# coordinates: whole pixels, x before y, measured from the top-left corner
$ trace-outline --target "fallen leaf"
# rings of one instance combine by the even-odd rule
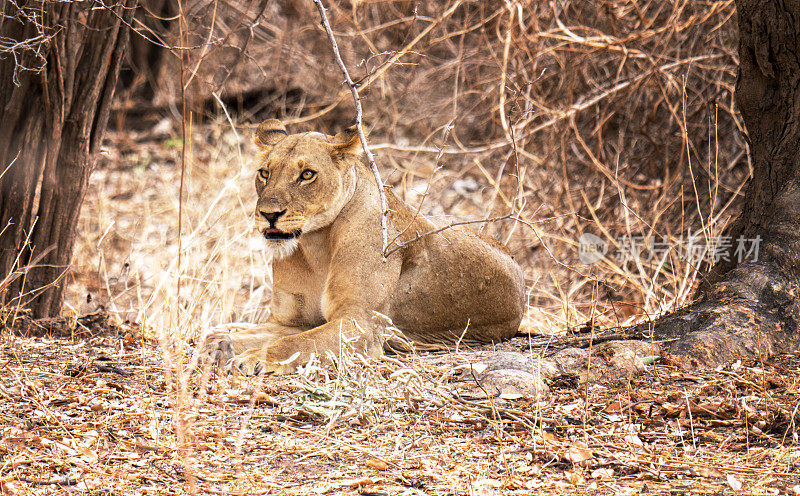
[[[341,485],[348,487],[353,487],[370,486],[375,484],[374,480],[370,478],[363,478],[361,479],[348,481]]]
[[[0,494],[11,496],[18,494],[20,494],[20,490],[18,486],[14,483],[10,481],[0,481]]]
[[[602,479],[608,479],[612,478],[614,474],[614,470],[610,468],[599,468],[591,471],[591,477],[597,479],[597,478]]]
[[[493,496],[500,493],[498,491],[502,486],[502,482],[498,480],[494,479],[484,478],[475,481],[472,485],[473,489],[475,490],[474,494],[481,496]]]
[[[649,356],[641,357],[641,361],[643,365],[647,366],[649,365],[653,365],[660,357],[656,355],[654,356]]]
[[[567,451],[565,455],[566,459],[571,462],[575,464],[583,462],[591,459],[593,455],[591,451],[587,448],[582,446],[576,445],[572,445]]]
[[[382,471],[388,469],[388,464],[385,462],[381,460],[375,459],[370,459],[365,462],[366,465],[377,470],[381,470]]]
[[[568,481],[574,485],[584,484],[586,482],[585,479],[581,473],[576,471],[565,471],[564,473],[565,477]]]
[[[543,440],[548,443],[551,444],[557,444],[559,443],[559,439],[553,434],[549,432],[544,432],[542,435]]]
[[[711,467],[697,466],[693,466],[689,468],[688,473],[692,475],[704,477],[721,477],[725,475],[715,468]]]
[[[727,482],[728,484],[731,488],[732,489],[737,492],[741,490],[742,488],[742,484],[734,475],[730,473],[726,475]]]
[[[627,442],[636,446],[642,447],[643,443],[641,439],[636,435],[626,435],[624,438]]]

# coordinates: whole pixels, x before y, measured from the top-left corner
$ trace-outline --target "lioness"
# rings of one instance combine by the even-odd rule
[[[523,273],[502,244],[456,226],[431,235],[437,224],[419,215],[388,190],[389,238],[403,247],[382,260],[381,207],[376,180],[360,160],[361,145],[355,127],[331,137],[318,133],[288,134],[281,122],[271,119],[258,126],[254,141],[262,149],[255,183],[258,199],[255,211],[256,225],[273,254],[273,295],[268,322],[250,328],[218,333],[211,338],[219,357],[248,373],[286,373],[307,362],[313,355],[338,354],[345,346],[373,357],[382,355],[382,329],[376,312],[388,316],[409,340],[421,344],[488,343],[510,338],[517,331],[525,306]]]

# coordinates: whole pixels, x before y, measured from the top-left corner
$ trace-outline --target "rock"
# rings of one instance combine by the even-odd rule
[[[514,369],[497,369],[484,373],[479,379],[486,392],[494,396],[499,396],[508,399],[517,399],[521,398],[532,399],[545,399],[549,396],[550,388],[541,378],[542,377],[525,371]]]
[[[479,382],[482,388],[473,389],[469,392],[478,395],[507,396],[522,397],[532,399],[542,399],[548,396],[550,389],[547,383],[559,377],[568,376],[577,377],[579,382],[589,381],[593,383],[615,380],[623,380],[646,369],[642,359],[659,353],[660,348],[644,341],[622,340],[600,343],[592,348],[591,361],[589,348],[566,348],[548,357],[538,357],[516,352],[497,352],[482,354],[479,360],[462,367],[462,378]]]

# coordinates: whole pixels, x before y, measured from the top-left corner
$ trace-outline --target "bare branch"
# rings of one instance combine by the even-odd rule
[[[408,53],[413,53],[412,48],[426,36],[436,27],[451,15],[462,4],[462,0],[456,0],[441,16],[434,20],[420,32],[417,36],[378,67],[366,77],[356,84],[357,89],[363,89],[367,87],[379,78],[403,56]],[[317,112],[311,114],[300,118],[293,119],[286,122],[292,124],[296,124],[309,121],[326,114],[338,106],[346,94],[343,90],[333,102]],[[334,40],[332,29],[326,29],[330,40]],[[320,3],[315,0],[319,8],[324,8]]]
[[[388,206],[383,182],[371,151],[368,144],[364,133],[362,120],[363,112],[360,96],[356,84],[352,79],[346,66],[341,57],[336,40],[330,25],[325,8],[321,0],[314,0],[320,14],[323,26],[329,39],[337,62],[351,91],[354,101],[356,109],[356,125],[362,146],[377,184],[381,203],[381,210],[382,258],[386,260],[386,252],[388,244],[388,229],[387,225],[388,215]]]
[[[622,90],[638,83],[656,73],[663,73],[687,64],[722,58],[722,53],[692,57],[672,62],[656,67],[652,71],[642,73],[594,93],[591,97],[583,97],[568,107],[556,111],[554,116],[536,126],[530,127],[537,116],[531,116],[515,124],[515,132],[517,141],[527,138],[564,121],[587,109],[591,108]],[[450,155],[486,153],[500,149],[513,146],[512,140],[507,137],[480,146],[470,147],[448,147],[444,148],[420,146],[400,145],[389,143],[379,143],[373,146],[373,150],[387,149],[399,151]]]
[[[430,191],[430,187],[434,177],[440,169],[444,166],[444,162],[441,160],[443,154],[441,153],[437,155],[435,162],[436,166],[429,177],[425,190],[418,204],[415,212],[410,222],[401,230],[400,230],[384,249],[384,256],[388,257],[387,249],[399,239],[413,224],[415,220],[419,217],[422,206]],[[445,126],[443,133],[442,146],[443,147],[447,140],[449,134],[452,128],[452,121]]]
[[[489,223],[512,218],[516,220],[513,214],[506,214],[508,215],[485,219],[478,219],[463,221],[452,222],[452,223],[433,229],[423,233],[419,233],[413,238],[404,242],[394,243],[397,245],[386,253],[386,257],[390,256],[393,253],[427,236],[439,233],[457,226],[467,225],[481,223]]]

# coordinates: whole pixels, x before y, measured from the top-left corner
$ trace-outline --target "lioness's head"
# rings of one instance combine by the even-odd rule
[[[256,227],[263,235],[275,257],[285,257],[292,253],[297,246],[297,237],[331,224],[352,194],[355,184],[355,177],[352,169],[358,162],[357,156],[361,149],[359,137],[355,129],[351,128],[331,137],[318,133],[305,133],[288,135],[285,126],[278,120],[270,119],[259,125],[255,135],[255,142],[262,151],[255,183],[258,199],[255,214]]]

